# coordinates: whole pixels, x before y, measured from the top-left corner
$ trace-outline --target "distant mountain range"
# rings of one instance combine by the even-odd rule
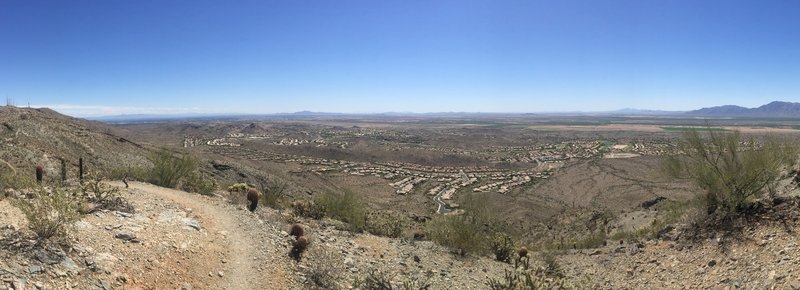
[[[712,107],[686,112],[686,114],[694,116],[737,117],[748,117],[771,118],[800,118],[800,103],[792,102],[787,102],[775,101],[768,104],[755,108],[747,108],[739,106],[731,105]]]
[[[87,119],[113,123],[161,121],[174,120],[211,120],[234,119],[238,120],[251,119],[298,119],[321,118],[360,117],[425,117],[429,118],[446,117],[495,117],[528,115],[551,116],[628,116],[690,117],[733,118],[777,118],[800,119],[800,103],[776,101],[756,108],[749,108],[733,105],[727,105],[705,108],[689,111],[675,111],[645,110],[628,108],[614,111],[588,112],[559,112],[537,113],[493,113],[471,112],[449,112],[427,113],[399,112],[369,113],[338,113],[303,111],[291,113],[259,114],[201,114],[151,115],[147,114],[92,117]]]

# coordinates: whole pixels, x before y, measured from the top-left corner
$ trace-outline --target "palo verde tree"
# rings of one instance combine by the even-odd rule
[[[718,131],[710,130],[692,130],[685,132],[679,146],[681,154],[664,159],[663,168],[669,177],[690,179],[704,191],[704,199],[707,213],[725,217],[731,217],[739,213],[749,201],[766,193],[774,194],[775,186],[782,169],[796,162],[798,151],[794,144],[783,142],[771,137],[758,141],[751,138],[744,140],[738,131]]]

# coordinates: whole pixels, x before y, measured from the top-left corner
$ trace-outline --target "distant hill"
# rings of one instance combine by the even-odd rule
[[[748,117],[771,118],[800,118],[800,103],[776,101],[756,108],[747,108],[739,106],[729,105],[705,108],[687,112],[686,114],[694,116],[706,116],[729,117]]]

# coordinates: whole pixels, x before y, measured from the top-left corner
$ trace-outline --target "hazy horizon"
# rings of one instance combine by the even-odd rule
[[[512,1],[296,2],[243,1],[233,5],[207,1],[66,2],[56,1],[2,1],[0,9],[0,95],[11,98],[19,106],[49,107],[67,115],[90,117],[129,114],[268,114],[304,111],[354,113],[410,112],[483,112],[494,113],[599,112],[631,108],[646,110],[683,111],[721,105],[755,107],[777,100],[791,101],[800,99],[800,86],[794,77],[800,73],[800,39],[794,32],[800,21],[794,14],[800,3],[783,1],[624,1],[602,2],[564,1]]]

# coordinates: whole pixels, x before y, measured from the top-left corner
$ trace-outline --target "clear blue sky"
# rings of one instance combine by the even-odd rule
[[[84,0],[70,1],[0,0],[0,96],[11,96],[18,105],[50,106],[67,113],[82,116],[127,113],[172,113],[199,112],[268,113],[307,110],[333,112],[374,112],[395,111],[418,112],[466,111],[502,112],[591,111],[634,108],[678,110],[725,104],[756,106],[773,100],[800,101],[800,1],[675,1],[651,0],[609,1],[486,1],[376,0],[354,1],[230,1],[170,0],[148,1]]]

